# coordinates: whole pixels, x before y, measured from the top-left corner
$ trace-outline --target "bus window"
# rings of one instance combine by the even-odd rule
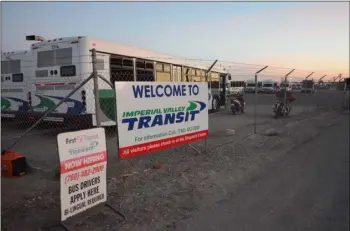
[[[115,57],[111,57],[110,60],[110,64],[111,68],[121,68],[123,66],[123,62],[122,58]]]
[[[21,73],[19,74],[13,74],[12,77],[12,82],[23,82],[23,74]]]
[[[163,64],[157,63],[156,66],[156,70],[162,72],[163,72]]]
[[[202,70],[198,70],[199,74],[198,72],[198,76],[204,77],[202,76],[204,76],[204,72]]]
[[[72,47],[68,47],[70,48],[65,48],[53,50],[55,51],[55,64],[56,66],[60,66],[71,65],[72,63]]]
[[[131,67],[132,69],[133,65],[133,61],[130,59],[125,59],[124,57],[123,62],[123,67]]]
[[[39,51],[37,54],[37,67],[40,68],[56,66],[72,65],[72,49],[70,46],[69,48],[65,48],[53,50],[45,51]]]
[[[37,66],[38,68],[49,67],[54,66],[54,54],[52,50],[48,50],[50,51],[41,51],[37,53]]]
[[[19,73],[21,72],[21,60],[11,60],[9,61],[2,61],[1,64],[1,74]]]
[[[163,67],[164,68],[163,71],[165,72],[169,72],[170,73],[171,72],[170,65],[168,64],[164,64]]]
[[[149,62],[146,62],[146,64],[145,68],[151,70],[155,69],[154,68],[153,63]]]
[[[136,68],[141,69],[145,69],[145,62],[143,61],[137,61],[136,64]]]
[[[76,74],[76,66],[74,65],[71,65],[67,66],[62,66],[60,67],[60,71],[61,77],[66,77],[75,76]]]

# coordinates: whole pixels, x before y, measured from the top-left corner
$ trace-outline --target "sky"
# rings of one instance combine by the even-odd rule
[[[346,77],[349,73],[349,2],[199,2],[50,2],[2,2],[2,33],[1,39],[2,51],[28,50],[31,42],[25,41],[25,36],[31,34],[41,35],[47,39],[70,36],[89,36],[108,40],[136,47],[150,49],[156,52],[169,54],[186,58],[201,59],[208,63],[216,59],[220,60],[217,65],[225,67],[236,77],[249,78],[261,67],[268,65],[267,69],[260,74],[264,78],[279,78],[287,73],[292,69],[296,69],[290,76],[297,79],[312,73],[315,78],[325,75],[330,78],[341,73]]]

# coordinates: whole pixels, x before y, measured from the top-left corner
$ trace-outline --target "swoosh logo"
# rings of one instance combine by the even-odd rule
[[[189,105],[190,104],[186,109],[186,111],[195,111],[193,110],[203,111],[206,107],[206,103],[199,101],[189,101]],[[199,110],[198,108],[199,105]]]

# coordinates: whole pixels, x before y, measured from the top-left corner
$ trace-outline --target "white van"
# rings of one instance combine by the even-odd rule
[[[262,85],[261,92],[263,93],[274,94],[275,92],[275,81],[271,80],[264,80],[266,81],[262,81]]]

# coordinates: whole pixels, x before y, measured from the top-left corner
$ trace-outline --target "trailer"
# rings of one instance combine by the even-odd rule
[[[313,93],[315,92],[315,88],[314,81],[312,80],[303,80],[301,83],[301,93]]]
[[[85,36],[76,36],[46,40],[32,44],[31,50],[36,60],[34,71],[34,77],[30,81],[31,88],[29,94],[32,99],[32,110],[28,112],[28,118],[37,119],[41,117],[44,112],[52,108],[81,83],[90,76],[93,70],[91,49],[96,49],[96,67],[99,74],[113,84],[117,81],[197,82],[205,82],[207,75],[208,84],[210,89],[208,99],[208,110],[213,111],[219,110],[221,102],[224,101],[226,85],[231,81],[231,76],[221,68],[213,67],[209,73],[205,73],[209,67],[192,61],[143,49],[136,48]],[[74,94],[44,120],[76,125],[83,124],[96,125],[96,116],[94,89],[93,81],[90,81]],[[114,90],[100,78],[98,82],[100,107],[99,112],[102,126],[110,126],[115,125],[115,99]]]

